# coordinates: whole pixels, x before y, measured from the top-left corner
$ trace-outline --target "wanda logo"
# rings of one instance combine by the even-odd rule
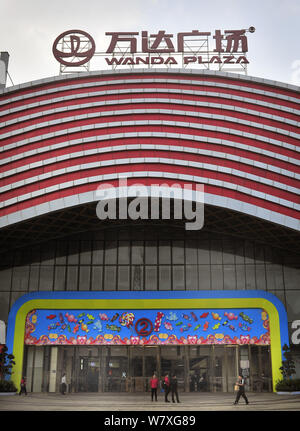
[[[54,41],[52,50],[53,54],[57,61],[66,66],[80,66],[88,62],[93,56],[95,52],[95,43],[93,38],[87,33],[83,31],[79,30],[71,30],[63,33],[58,36]]]

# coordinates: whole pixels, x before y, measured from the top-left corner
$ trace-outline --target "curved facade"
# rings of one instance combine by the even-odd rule
[[[131,182],[138,180],[148,185],[154,178],[156,182],[184,182],[205,184],[205,203],[244,213],[299,231],[299,129],[298,124],[300,93],[280,84],[264,84],[257,80],[217,74],[192,73],[175,71],[164,73],[152,70],[139,73],[97,74],[45,81],[5,91],[1,98],[2,185],[1,190],[1,223],[2,227],[52,211],[96,200],[92,193],[102,181],[114,183],[122,173]]]
[[[269,379],[265,389],[273,391],[281,359],[280,345],[288,341],[288,327],[297,316],[300,276],[300,223],[299,88],[285,84],[232,74],[214,72],[150,69],[137,71],[97,72],[51,78],[5,89],[0,95],[1,184],[0,191],[1,264],[0,319],[9,322],[8,343],[18,358],[16,383],[22,371],[30,374],[32,390],[57,390],[61,369],[67,370],[72,391],[89,390],[109,390],[111,378],[116,377],[115,390],[140,390],[152,371],[145,366],[149,351],[143,350],[141,363],[137,358],[137,350],[114,354],[118,359],[112,360],[114,348],[105,342],[91,353],[84,353],[78,340],[72,341],[77,347],[59,347],[54,337],[43,348],[38,340],[35,347],[28,342],[23,355],[24,339],[17,339],[14,330],[16,311],[15,300],[27,293],[19,302],[32,300],[29,293],[47,291],[54,301],[60,290],[66,292],[64,298],[75,299],[80,291],[90,292],[90,300],[106,291],[122,291],[122,299],[134,299],[131,291],[149,291],[155,300],[172,299],[199,298],[197,311],[208,305],[202,298],[217,297],[221,290],[222,307],[231,312],[227,300],[236,296],[261,298],[270,295],[283,303],[265,317],[265,329],[271,328],[263,342],[254,337],[247,344],[247,354],[241,345],[244,335],[229,336],[227,344],[235,349],[220,352],[218,344],[225,344],[225,332],[212,332],[213,342],[209,344],[205,333],[197,338],[197,350],[186,350],[183,345],[173,354],[160,338],[151,367],[162,373],[170,368],[183,367],[181,382],[183,390],[195,390],[190,378],[201,371],[210,376],[205,390],[231,390],[238,368],[250,363],[251,388],[255,388],[255,374],[264,373]],[[195,233],[184,231],[182,222],[177,220],[111,220],[101,221],[96,217],[97,187],[108,183],[118,188],[119,179],[126,177],[128,184],[161,185],[204,185],[205,216],[203,229]],[[95,370],[99,383],[97,388],[85,385]],[[281,337],[275,343],[272,339],[278,319]],[[123,376],[119,376],[114,363],[123,364]],[[67,313],[58,296],[56,306]],[[247,332],[249,326],[240,320],[240,328]],[[78,315],[83,306],[72,303]],[[259,299],[256,309],[265,312]],[[176,338],[185,340],[183,330]],[[42,363],[43,373],[35,364]],[[215,375],[218,363],[223,364]],[[249,309],[256,307],[249,301]],[[55,363],[55,374],[50,368]]]

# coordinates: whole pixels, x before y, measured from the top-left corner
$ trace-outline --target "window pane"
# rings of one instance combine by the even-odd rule
[[[284,267],[284,272],[285,288],[288,289],[299,289],[300,283],[300,268],[286,267]]]
[[[67,269],[67,290],[78,290],[78,267],[76,266],[69,266]]]
[[[118,264],[129,264],[130,262],[130,242],[128,241],[119,241],[118,250]]]
[[[210,265],[199,265],[198,268],[199,286],[199,290],[210,290],[211,288],[211,274]]]
[[[79,263],[79,241],[70,241],[69,244],[69,248],[68,253],[69,251],[68,260],[68,264],[74,265]]]
[[[17,267],[13,268],[13,273],[12,290],[15,291],[27,291],[28,287],[29,271],[29,266],[19,266],[21,267]]]
[[[173,261],[172,259],[173,264],[183,264],[184,262],[184,242],[182,241],[173,241],[172,250],[172,255]]]
[[[145,244],[145,263],[148,264],[157,264],[157,242],[155,241],[146,241]]]
[[[266,280],[265,265],[257,265],[255,266],[256,284],[256,288],[260,290],[266,290],[267,288],[266,284]],[[273,286],[270,287],[273,288]],[[280,287],[283,288],[283,287],[284,286]]]
[[[39,285],[39,267],[37,266],[31,266],[30,270],[29,287],[29,291],[38,291]],[[60,290],[64,290],[64,287],[63,289]]]
[[[90,290],[90,266],[82,266],[80,267],[79,278],[79,290]]]
[[[122,266],[118,267],[118,290],[130,290],[130,267],[128,266]]]
[[[229,240],[224,240],[223,243],[223,263],[226,264],[234,264],[235,262],[234,258],[235,252],[235,245],[233,241],[234,240],[227,241]]]
[[[236,270],[237,284],[237,288],[238,290],[242,290],[246,288],[245,268],[245,265],[236,265]]]
[[[145,269],[145,290],[157,290],[157,266],[146,266]]]
[[[91,241],[81,241],[81,246],[80,259],[80,263],[83,264],[90,264],[91,262]]]
[[[283,269],[281,265],[273,264],[274,265],[267,264],[266,267],[267,281],[267,285],[268,289],[276,290],[280,290],[283,289],[284,285],[283,276]]]
[[[224,289],[233,290],[237,289],[236,288],[236,283],[235,266],[233,265],[225,265],[223,266],[224,274]]]
[[[171,266],[160,266],[159,269],[159,290],[171,290]]]
[[[47,291],[48,290],[53,290],[53,283],[54,267],[50,266],[41,266],[40,269],[40,273],[39,290]]]
[[[187,265],[186,268],[186,290],[198,290],[198,273],[197,266],[195,265]]]
[[[54,257],[56,245],[53,241],[47,243],[42,246],[41,261],[41,263],[45,265],[49,265],[54,264]]]
[[[101,266],[95,266],[93,267],[92,268],[92,290],[103,290],[103,279],[102,281],[103,273],[103,267]]]
[[[222,290],[223,288],[223,269],[222,265],[211,265],[211,272],[212,286],[212,290]]]
[[[101,265],[103,264],[104,250],[104,241],[94,241],[93,244],[92,265]]]
[[[11,285],[12,269],[10,268],[8,269],[2,270],[0,273],[0,291],[10,291],[11,287]]]
[[[54,290],[65,290],[66,278],[66,267],[64,266],[56,266],[55,271],[54,286]]]
[[[173,290],[185,290],[184,270],[184,266],[182,265],[175,265],[177,266],[173,266]]]
[[[134,241],[132,244],[132,264],[143,264],[144,262],[144,248],[143,241]]]
[[[197,264],[197,242],[195,241],[186,241],[185,258],[186,264]]]
[[[211,243],[211,263],[214,264],[222,264],[222,244],[220,240],[212,240]]]
[[[171,251],[170,242],[168,241],[159,241],[159,263],[162,264],[170,264],[171,262]]]
[[[251,265],[247,264],[249,265],[245,265],[246,271],[246,289],[256,289],[255,269],[255,265]]]
[[[115,266],[105,266],[104,279],[104,290],[116,290],[116,271],[117,267]]]
[[[63,241],[57,241],[56,248],[56,264],[62,264],[62,265],[66,264],[66,257],[68,252],[67,249],[67,242]]]
[[[136,266],[132,266],[131,283],[131,290],[143,290],[143,267],[139,265],[134,265]]]
[[[116,264],[117,262],[117,242],[115,241],[106,241],[105,248],[105,265],[110,264]]]
[[[198,243],[198,262],[200,265],[203,264],[210,264],[210,250],[209,241],[207,240],[199,240]]]

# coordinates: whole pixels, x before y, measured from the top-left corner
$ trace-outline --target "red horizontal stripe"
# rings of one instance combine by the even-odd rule
[[[178,105],[171,103],[144,103],[134,104],[130,103],[125,105],[117,105],[113,107],[109,106],[87,107],[71,110],[66,110],[62,112],[45,115],[45,111],[40,108],[40,116],[35,118],[25,120],[0,128],[0,134],[7,133],[14,131],[19,131],[20,136],[23,133],[21,129],[31,126],[39,125],[41,123],[52,121],[85,114],[99,114],[103,112],[115,111],[112,115],[103,117],[109,119],[111,119],[118,115],[125,115],[118,111],[138,109],[143,110],[150,109],[161,110],[159,109],[170,110],[178,110],[184,113],[184,118],[188,118],[190,122],[198,119],[194,115],[189,116],[189,112],[212,114],[228,116],[230,121],[234,122],[237,119],[246,120],[252,122],[277,128],[296,133],[300,133],[300,128],[280,121],[231,110],[227,110],[223,108],[200,107],[187,105]],[[158,113],[157,116],[162,117],[169,114]],[[153,114],[145,113],[144,116],[150,116]],[[278,134],[283,140],[285,135]],[[18,119],[19,115],[16,114],[13,116]],[[28,116],[30,112],[28,110],[25,115]],[[41,127],[37,130],[44,130]],[[174,116],[179,114],[173,114]]]
[[[267,113],[272,115],[276,115],[297,121],[299,121],[299,116],[295,114],[280,110],[250,103],[231,99],[229,98],[225,99],[220,97],[208,96],[196,96],[183,94],[176,94],[156,93],[133,94],[130,95],[126,94],[115,95],[95,96],[84,97],[77,99],[72,99],[67,101],[53,102],[49,99],[49,105],[38,106],[34,108],[27,108],[24,103],[24,110],[18,112],[6,114],[5,116],[1,117],[1,121],[5,121],[38,112],[43,116],[44,111],[48,109],[63,107],[66,107],[66,115],[69,111],[70,107],[77,104],[85,104],[100,101],[116,101],[116,105],[109,105],[106,107],[101,107],[101,109],[109,110],[119,106],[117,104],[119,100],[129,99],[156,98],[162,98],[167,100],[172,99],[176,99],[184,101],[198,101],[215,103],[241,107],[259,112]],[[184,105],[184,109],[190,110],[199,109],[196,106]],[[125,104],[124,107],[130,106],[129,104]],[[136,107],[136,102],[132,104]]]
[[[25,139],[28,139],[39,136],[43,134],[63,131],[71,128],[95,125],[99,124],[132,121],[141,121],[146,123],[148,121],[155,121],[158,123],[153,126],[158,128],[161,126],[159,121],[171,121],[176,122],[189,123],[189,126],[183,125],[179,125],[176,127],[188,127],[193,130],[193,126],[201,124],[210,126],[223,127],[231,130],[235,130],[241,132],[245,132],[259,135],[267,138],[279,140],[296,146],[300,146],[299,139],[294,138],[275,132],[270,131],[252,126],[236,123],[232,121],[193,117],[186,115],[160,114],[140,114],[114,115],[106,117],[100,117],[77,120],[61,124],[51,125],[26,132],[22,132],[20,128],[20,135],[5,138],[0,141],[6,145]],[[112,125],[108,127],[114,127]]]
[[[273,152],[275,156],[276,153],[300,160],[300,154],[292,150],[260,141],[244,137],[245,136],[238,136],[227,133],[216,131],[193,129],[185,127],[158,125],[144,125],[142,126],[131,126],[113,127],[102,129],[93,129],[68,134],[66,130],[66,135],[59,136],[38,141],[34,143],[26,144],[16,148],[2,152],[0,158],[3,159],[11,156],[15,154],[21,154],[26,151],[68,141],[74,139],[80,139],[105,135],[109,134],[146,132],[150,134],[152,132],[179,133],[178,134],[194,135],[201,137],[206,137],[229,140],[233,142],[243,143],[252,147],[261,148]],[[144,141],[146,138],[138,138]],[[81,124],[76,123],[77,127]],[[245,131],[249,130],[246,126]],[[133,115],[130,119],[133,120]]]
[[[36,162],[63,155],[109,146],[144,144],[176,146],[180,147],[181,146],[189,148],[202,149],[219,152],[222,152],[260,162],[268,165],[272,165],[294,172],[300,173],[300,167],[278,159],[269,157],[259,154],[223,145],[197,142],[192,140],[188,141],[188,140],[165,138],[158,138],[151,137],[147,138],[132,138],[118,139],[94,142],[80,144],[67,146],[59,149],[36,154],[36,155],[20,159],[0,166],[0,172],[3,172]],[[186,153],[180,152],[180,157],[187,154],[188,158],[191,153]],[[151,150],[152,151],[162,155],[162,150]],[[144,150],[135,150],[137,156]],[[219,158],[216,160],[221,164],[224,159]],[[125,150],[121,152],[125,156],[129,150]],[[275,176],[277,178],[277,174],[270,171],[270,174]],[[176,154],[175,150],[170,150],[172,154]],[[115,153],[111,151],[110,155],[112,156]],[[266,176],[269,171],[264,171]],[[281,182],[281,175],[278,176]],[[286,177],[282,176],[282,181]],[[43,167],[46,168],[47,164]],[[292,180],[293,182],[298,180]]]
[[[167,164],[145,163],[136,163],[124,165],[115,165],[111,166],[86,169],[57,176],[31,184],[26,185],[0,194],[2,202],[3,201],[29,193],[38,190],[55,185],[84,178],[88,179],[93,176],[115,173],[145,171],[168,172],[176,174],[183,174],[213,179],[223,181],[242,186],[290,201],[291,202],[300,203],[300,196],[271,186],[266,185],[250,180],[229,174],[190,167],[171,165]]]
[[[159,158],[167,158],[177,160],[181,160],[192,161],[200,163],[208,163],[216,166],[221,166],[234,169],[261,177],[280,182],[293,187],[300,187],[300,181],[286,176],[239,162],[226,159],[213,157],[214,156],[201,155],[190,153],[184,153],[179,151],[157,150],[139,150],[128,150],[112,152],[102,153],[74,158],[49,164],[33,169],[27,169],[26,171],[3,178],[1,185],[6,185],[29,178],[47,173],[52,171],[82,164],[91,163],[109,160],[117,160],[137,158],[150,158],[154,157]],[[41,161],[43,159],[40,154]]]
[[[107,85],[99,87],[78,88],[67,90],[62,90],[54,94],[49,94],[37,95],[29,99],[24,99],[17,101],[10,101],[9,108],[19,107],[27,104],[31,102],[40,102],[49,100],[51,104],[51,99],[58,97],[63,97],[88,93],[93,93],[101,91],[107,91],[128,90],[128,94],[130,98],[132,94],[129,90],[134,89],[154,89],[153,95],[159,88],[163,94],[165,90],[169,89],[178,90],[203,91],[210,93],[218,92],[229,96],[229,97],[233,95],[246,98],[265,102],[300,110],[299,104],[297,103],[282,99],[278,99],[275,97],[267,96],[255,93],[249,93],[244,91],[226,88],[201,85],[199,86],[187,84],[179,84],[171,83],[167,81],[164,83],[141,83],[133,84],[126,82],[125,84],[111,85]],[[7,110],[7,105],[0,106],[0,111]],[[178,93],[179,96],[185,98],[185,95]],[[171,97],[172,93],[168,93],[168,97]],[[105,94],[104,96],[105,100],[107,97]],[[198,97],[197,95],[193,97]]]
[[[259,90],[268,91],[283,95],[294,97],[300,99],[300,94],[293,90],[285,89],[281,87],[263,83],[263,85],[254,81],[249,81],[242,79],[237,79],[230,77],[206,76],[201,73],[199,75],[183,73],[148,73],[131,73],[127,74],[121,71],[119,74],[113,73],[110,75],[87,77],[65,78],[60,81],[56,81],[45,83],[33,83],[30,87],[23,89],[17,89],[8,93],[3,95],[4,100],[9,99],[15,95],[27,95],[35,91],[54,89],[60,91],[61,87],[68,85],[72,85],[97,82],[109,81],[113,82],[117,80],[126,79],[130,84],[130,81],[138,79],[164,79],[168,82],[168,79],[189,80],[207,82],[213,82],[223,84],[235,85]]]
[[[205,186],[204,192],[207,193],[223,196],[254,205],[294,218],[298,220],[300,217],[298,212],[280,205],[247,195],[233,190],[212,186]],[[0,216],[3,216],[35,206],[61,198],[91,191],[95,191],[101,182],[98,183],[81,185],[69,189],[65,189],[58,192],[54,192],[49,194],[13,205],[5,208],[0,212]],[[175,180],[162,179],[154,178],[156,179],[146,178],[136,178],[128,180],[128,185],[132,184],[141,183],[146,185],[157,184],[174,184]],[[189,182],[187,182],[176,180],[176,183],[184,185]],[[115,181],[110,181],[110,184],[117,186],[119,182]]]

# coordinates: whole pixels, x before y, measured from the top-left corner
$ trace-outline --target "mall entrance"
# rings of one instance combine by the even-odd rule
[[[176,373],[180,392],[232,392],[237,375],[241,372],[247,377],[248,391],[272,391],[270,346],[240,345],[208,345],[198,346],[190,345],[180,346],[176,345],[168,346],[159,345],[135,346],[106,345],[104,346],[26,346],[25,353],[24,373],[27,377],[28,391],[39,392],[58,392],[62,373],[67,373],[68,392],[141,392],[149,391],[149,380],[155,371],[160,379],[167,373],[171,374]]]

